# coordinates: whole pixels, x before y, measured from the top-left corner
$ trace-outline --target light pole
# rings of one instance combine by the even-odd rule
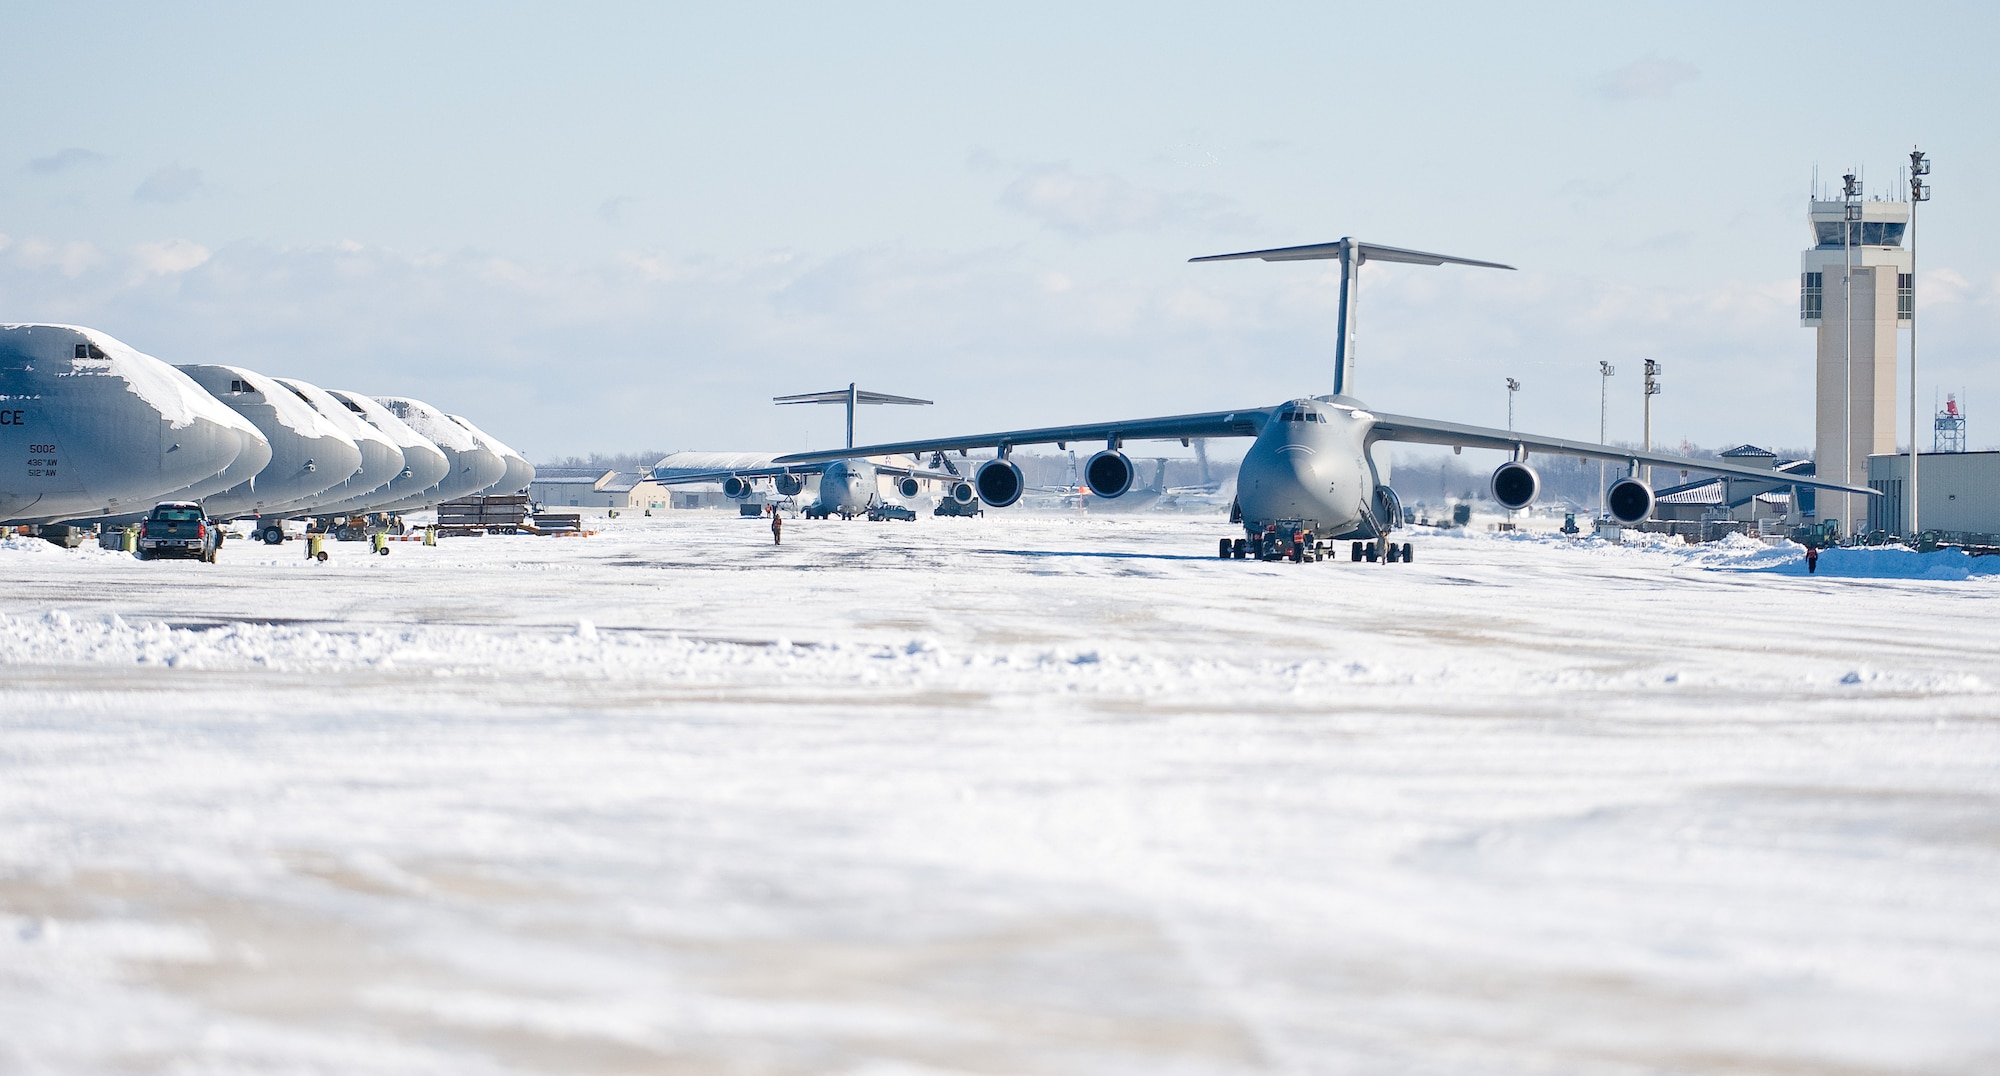
[[[1911,255],[1910,366],[1910,416],[1909,525],[1908,539],[1913,549],[1917,546],[1919,530],[1918,495],[1918,427],[1916,329],[1916,263],[1915,240],[1918,203],[1930,199],[1931,189],[1922,179],[1932,171],[1927,155],[1914,148],[1911,153],[1910,193],[1911,201],[1909,230]]]
[[[1514,428],[1514,396],[1519,390],[1521,386],[1519,381],[1511,377],[1507,377],[1506,382],[1508,394],[1508,411],[1507,428],[1510,433]]]
[[[1644,412],[1643,427],[1644,451],[1651,453],[1651,398],[1661,392],[1661,385],[1657,378],[1663,367],[1656,361],[1649,359],[1644,363]],[[1645,481],[1648,486],[1652,486],[1652,468],[1649,463],[1645,468]]]
[[[1615,367],[1607,361],[1600,360],[1600,444],[1606,443],[1607,435],[1608,382],[1615,373]],[[1605,503],[1606,481],[1606,463],[1600,459],[1600,503],[1599,518],[1605,518],[1609,512]]]
[[[1843,175],[1843,386],[1841,483],[1852,485],[1852,363],[1851,258],[1854,235],[1862,215],[1862,207],[1858,199],[1861,192],[1859,181],[1853,171]],[[1841,494],[1841,523],[1852,533],[1852,495]]]

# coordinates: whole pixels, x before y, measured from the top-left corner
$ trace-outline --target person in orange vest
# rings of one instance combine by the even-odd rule
[[[1806,562],[1809,574],[1816,574],[1816,568],[1819,552],[1817,547],[1809,545],[1806,550]]]
[[[777,505],[770,505],[771,517],[771,529],[773,537],[774,546],[781,544],[782,521]]]

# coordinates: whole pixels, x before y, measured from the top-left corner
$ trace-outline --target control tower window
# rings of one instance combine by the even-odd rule
[[[1815,272],[1802,273],[1800,315],[1802,320],[1821,320],[1823,313],[1823,273]]]
[[[1848,243],[1853,246],[1880,246],[1899,247],[1906,228],[1906,222],[1863,221],[1847,223]],[[1843,248],[1842,221],[1814,221],[1816,245],[1820,249],[1839,249]]]
[[[1914,285],[1913,274],[1898,274],[1898,285],[1897,306],[1898,320],[1909,320],[1913,317],[1914,303]]]

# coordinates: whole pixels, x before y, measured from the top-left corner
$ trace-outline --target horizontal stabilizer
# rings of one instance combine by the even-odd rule
[[[847,404],[850,399],[850,392],[846,389],[833,391],[774,397],[774,402],[781,404]],[[852,394],[853,402],[860,404],[930,405],[933,401],[869,391],[859,391]]]
[[[1360,261],[1377,261],[1427,265],[1453,264],[1513,270],[1513,266],[1493,262],[1398,248],[1345,239],[1335,242],[1276,248],[1192,258],[1192,262],[1236,260],[1294,261],[1339,259],[1344,247],[1353,251]]]

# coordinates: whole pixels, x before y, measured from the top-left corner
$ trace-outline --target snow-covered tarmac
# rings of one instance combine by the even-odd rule
[[[614,521],[593,539],[483,538],[305,563],[300,548],[229,543],[216,567],[7,540],[0,560],[0,1073],[1308,1073],[1992,1072],[2000,1060],[2000,578],[1963,563],[1834,554],[1807,578],[1792,549],[1647,547],[1418,533],[1415,565],[1223,563],[1212,556],[1223,522],[1170,516],[792,523],[779,550],[758,521],[682,513]]]

